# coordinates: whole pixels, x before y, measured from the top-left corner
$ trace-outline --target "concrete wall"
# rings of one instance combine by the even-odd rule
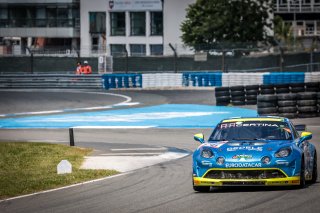
[[[183,44],[182,40],[180,38],[182,34],[180,29],[181,23],[185,20],[186,12],[186,8],[191,4],[196,2],[196,0],[164,0],[164,9],[163,7],[164,18],[163,23],[164,21],[164,55],[170,54],[174,55],[172,51],[168,46],[169,43],[173,44],[177,49],[181,48],[179,46],[175,46],[175,44]],[[178,50],[181,54],[184,50]]]

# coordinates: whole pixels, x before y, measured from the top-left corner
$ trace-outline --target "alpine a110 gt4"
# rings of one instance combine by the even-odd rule
[[[315,183],[317,179],[317,153],[314,145],[308,141],[312,138],[312,133],[308,132],[301,128],[305,125],[294,126],[289,119],[280,117],[267,117],[233,118],[222,120],[214,129],[210,137],[205,142],[203,133],[194,135],[194,139],[202,144],[193,152],[193,187],[195,191],[209,191],[211,187],[238,186],[291,186],[304,187],[307,181]]]

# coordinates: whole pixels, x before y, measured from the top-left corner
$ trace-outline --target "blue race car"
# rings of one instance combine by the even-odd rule
[[[193,152],[193,187],[195,191],[203,192],[210,191],[210,187],[239,186],[295,186],[303,188],[307,182],[315,183],[317,179],[317,153],[314,145],[307,141],[312,138],[312,133],[304,131],[303,125],[299,125],[299,129],[293,125],[289,119],[280,117],[267,117],[237,118],[225,119],[220,122],[213,131],[207,142],[205,142],[203,133],[194,135],[195,140],[202,144]]]

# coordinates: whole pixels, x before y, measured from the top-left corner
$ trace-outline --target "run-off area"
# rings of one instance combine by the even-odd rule
[[[72,113],[50,115],[32,116],[6,118],[0,119],[0,128],[69,128],[71,127],[78,128],[139,128],[212,128],[221,120],[225,118],[247,116],[257,116],[256,110],[246,109],[233,107],[187,104],[165,104],[155,106],[136,108],[112,110],[88,112]]]

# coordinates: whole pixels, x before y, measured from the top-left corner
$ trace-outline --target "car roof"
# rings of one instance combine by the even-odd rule
[[[239,122],[254,121],[270,121],[281,122],[285,122],[289,120],[286,118],[274,116],[261,116],[259,117],[237,117],[225,119],[222,120],[221,123],[235,122]]]

